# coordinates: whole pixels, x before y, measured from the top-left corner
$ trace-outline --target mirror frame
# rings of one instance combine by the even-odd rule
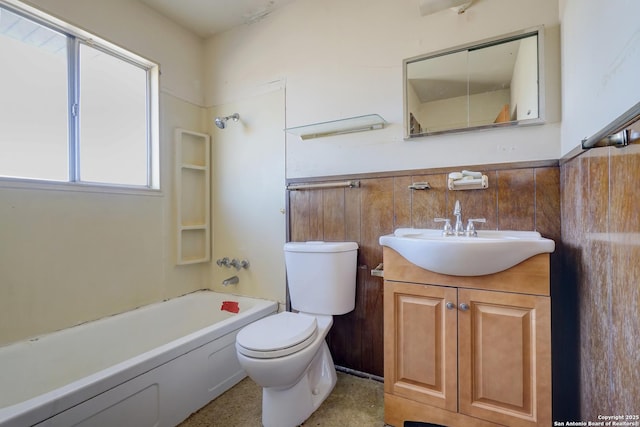
[[[465,132],[489,129],[535,125],[545,124],[544,43],[544,26],[538,26],[482,40],[417,56],[403,60],[403,119],[404,139],[408,140],[423,137],[444,134]],[[466,51],[473,51],[524,38],[533,35],[537,35],[538,97],[538,118],[516,120],[500,123],[493,123],[485,125],[471,126],[428,132],[423,132],[415,134],[410,134],[410,114],[408,104],[408,87],[407,68],[409,64],[429,59]]]

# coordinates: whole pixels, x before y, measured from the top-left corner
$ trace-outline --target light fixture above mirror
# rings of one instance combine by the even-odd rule
[[[404,119],[405,139],[436,134],[491,128],[518,126],[544,123],[543,38],[543,26],[412,58],[403,61],[404,105]]]
[[[471,4],[473,0],[419,0],[419,9],[422,16],[428,15],[439,12],[448,8],[455,10],[459,15],[465,12]]]

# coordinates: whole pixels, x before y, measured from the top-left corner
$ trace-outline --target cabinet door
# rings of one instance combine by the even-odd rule
[[[458,294],[459,350],[459,412],[512,427],[531,426],[548,426],[551,421],[550,298],[545,297],[499,292],[460,289]]]
[[[456,288],[394,282],[386,281],[384,293],[384,352],[385,392],[452,411],[457,411],[457,340]],[[446,303],[452,303],[448,309]]]

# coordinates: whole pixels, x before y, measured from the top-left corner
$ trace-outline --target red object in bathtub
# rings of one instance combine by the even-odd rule
[[[239,311],[239,307],[238,302],[232,301],[223,301],[222,303],[221,310],[226,311],[233,313],[238,313]]]

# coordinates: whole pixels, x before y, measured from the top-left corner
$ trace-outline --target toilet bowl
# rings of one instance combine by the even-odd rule
[[[333,322],[331,316],[311,316],[306,314],[282,312],[253,323],[240,331],[236,339],[237,356],[241,365],[252,379],[263,388],[263,407],[262,422],[264,427],[283,427],[300,425],[314,412],[334,388],[337,380],[334,364],[326,343],[325,338]],[[269,337],[275,338],[276,345],[268,344]]]
[[[357,244],[350,242],[285,243],[285,257],[292,308],[300,311],[295,313],[286,311],[258,320],[239,331],[236,338],[236,346],[238,361],[250,378],[263,388],[262,423],[264,427],[295,427],[304,422],[320,405],[332,391],[337,381],[335,367],[325,339],[333,323],[333,316],[352,311],[355,305],[355,289]]]

